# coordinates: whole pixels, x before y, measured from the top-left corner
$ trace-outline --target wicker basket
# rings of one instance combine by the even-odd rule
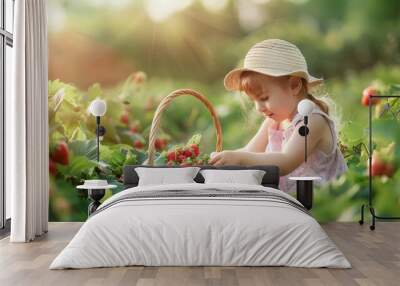
[[[206,97],[199,93],[193,90],[189,89],[179,89],[172,92],[167,96],[163,98],[158,106],[152,121],[149,137],[148,155],[148,159],[143,163],[146,165],[154,165],[155,146],[155,142],[160,123],[162,113],[173,100],[177,97],[186,95],[195,97],[203,103],[207,108],[212,117],[216,131],[216,140],[217,138],[216,147],[216,151],[218,152],[222,150],[222,132],[220,122],[218,118],[215,110],[212,105]]]

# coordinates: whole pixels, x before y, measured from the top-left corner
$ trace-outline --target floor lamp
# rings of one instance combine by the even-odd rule
[[[369,150],[368,154],[369,158],[369,183],[368,200],[368,204],[363,204],[361,207],[361,219],[358,221],[361,226],[364,222],[364,208],[368,208],[371,214],[372,218],[372,223],[370,226],[370,230],[375,230],[375,225],[376,219],[385,220],[396,220],[400,219],[400,217],[390,217],[380,216],[376,215],[375,210],[373,206],[372,195],[373,197],[372,188],[372,155],[373,151],[372,144],[372,104],[373,98],[400,98],[400,96],[392,95],[373,95],[369,97]]]
[[[96,99],[91,102],[89,107],[89,111],[92,115],[96,117],[96,138],[97,148],[96,153],[97,163],[100,159],[100,153],[99,149],[100,145],[100,136],[104,136],[105,132],[105,128],[100,125],[100,118],[105,114],[107,109],[106,102],[100,99]],[[95,211],[100,204],[100,200],[102,199],[105,193],[105,189],[88,189],[88,195],[91,200],[88,209],[88,213],[89,215]]]
[[[313,181],[321,179],[318,177],[290,177],[289,179],[296,181],[296,196],[298,201],[300,201],[309,211],[312,207],[313,199]],[[308,123],[308,117],[312,112],[315,106],[313,101],[305,99],[300,101],[297,107],[299,114],[303,116],[303,121],[304,125],[299,128],[299,134],[305,138],[305,162],[307,162],[307,136],[309,133],[309,128],[307,127]]]

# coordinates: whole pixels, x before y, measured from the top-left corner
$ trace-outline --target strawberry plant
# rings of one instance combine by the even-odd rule
[[[340,132],[340,148],[346,160],[348,167],[348,171],[335,181],[316,188],[315,197],[315,207],[312,211],[319,221],[348,220],[359,219],[360,206],[367,201],[369,186],[369,155],[368,102],[370,95],[400,95],[400,85],[386,84],[379,81],[375,81],[360,93],[363,106],[364,121],[347,121]],[[374,98],[372,104],[372,157],[371,163],[372,187],[374,191],[374,204],[380,214],[389,215],[397,215],[400,193],[394,186],[400,179],[400,173],[397,168],[400,162],[400,123],[398,115],[400,115],[400,105],[399,98]],[[334,207],[331,201],[335,201]]]
[[[63,165],[68,165],[69,161],[69,150],[67,145],[66,142],[59,142],[56,146],[50,147],[51,149],[51,153],[50,157],[52,161]]]
[[[203,165],[207,164],[209,159],[209,154],[201,154],[199,146],[201,139],[201,134],[196,134],[191,137],[186,144],[181,144],[173,146],[167,150],[161,152],[159,156],[155,161],[158,164],[165,164],[169,166],[178,166],[176,165],[182,166]]]
[[[49,153],[50,193],[50,220],[85,220],[87,204],[85,191],[79,191],[74,188],[86,179],[102,178],[119,187],[112,192],[118,192],[122,190],[122,174],[124,165],[143,164],[147,159],[148,134],[157,102],[153,96],[147,95],[142,87],[146,81],[146,75],[142,72],[136,72],[129,77],[121,85],[109,90],[103,90],[99,84],[94,84],[86,91],[82,91],[71,85],[57,80],[49,82],[49,110],[50,148]],[[168,132],[164,131],[155,139],[156,165],[183,165],[202,164],[208,161],[208,154],[200,154],[199,144],[201,136],[194,136],[186,144],[176,145],[179,154],[174,158],[166,155],[171,149],[170,145],[171,137],[186,133],[179,124],[183,121],[178,117],[176,124],[170,122]],[[95,118],[86,111],[91,101],[99,97],[107,102],[107,114],[100,119],[106,130],[105,135],[100,138],[100,161],[97,163],[97,151]],[[108,190],[104,199],[113,194]],[[184,109],[178,106],[178,110]]]
[[[157,104],[168,90],[173,90],[172,86],[159,84],[146,85],[147,79],[143,77],[136,80],[132,74],[124,82],[110,89],[104,89],[97,83],[84,91],[58,80],[49,82],[49,130],[50,148],[49,152],[50,192],[50,219],[54,221],[81,221],[86,219],[87,200],[85,191],[76,191],[76,185],[80,184],[86,179],[103,178],[119,186],[114,192],[122,191],[122,167],[127,164],[143,164],[147,159],[148,135]],[[367,104],[371,95],[394,95],[400,93],[400,87],[386,82],[357,79],[333,86],[333,94],[338,94],[347,117],[339,133],[339,145],[349,168],[345,174],[331,182],[315,188],[315,201],[312,213],[320,222],[338,220],[358,220],[360,207],[368,198],[368,106],[360,104],[362,97]],[[191,100],[182,99],[171,105],[164,118],[165,121],[155,143],[155,165],[187,166],[207,164],[214,141],[214,131],[209,122],[209,115],[206,110],[198,109],[198,103]],[[374,201],[379,212],[385,215],[397,215],[400,193],[397,183],[400,179],[398,168],[400,161],[400,126],[397,120],[400,108],[398,99],[379,98],[373,104],[373,177]],[[243,145],[257,130],[258,123],[256,116],[249,118],[248,128],[238,128],[243,122],[240,105],[231,100],[228,93],[226,98],[220,99],[225,109],[217,108],[224,127],[224,140],[227,148],[236,148]],[[107,114],[100,120],[107,130],[100,143],[100,162],[97,162],[96,149],[95,118],[86,111],[91,101],[99,96],[107,102]],[[196,129],[205,131],[186,140],[187,134]],[[121,114],[127,117],[121,123]],[[105,198],[113,194],[108,191]],[[395,74],[390,80],[399,77]]]

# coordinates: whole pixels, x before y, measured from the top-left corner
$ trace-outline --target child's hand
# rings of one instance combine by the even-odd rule
[[[228,165],[239,165],[240,163],[240,152],[232,151],[223,151],[219,152],[213,152],[210,154],[210,158],[208,162],[211,165],[217,166]]]

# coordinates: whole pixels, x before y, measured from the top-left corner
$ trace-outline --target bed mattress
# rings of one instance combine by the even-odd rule
[[[96,212],[91,215],[71,241],[52,262],[49,269],[111,267],[135,265],[154,266],[277,266],[351,268],[350,263],[317,222],[299,202],[291,196],[277,189],[256,185],[234,184],[210,184],[190,183],[167,185],[139,186],[122,191],[105,201]]]

